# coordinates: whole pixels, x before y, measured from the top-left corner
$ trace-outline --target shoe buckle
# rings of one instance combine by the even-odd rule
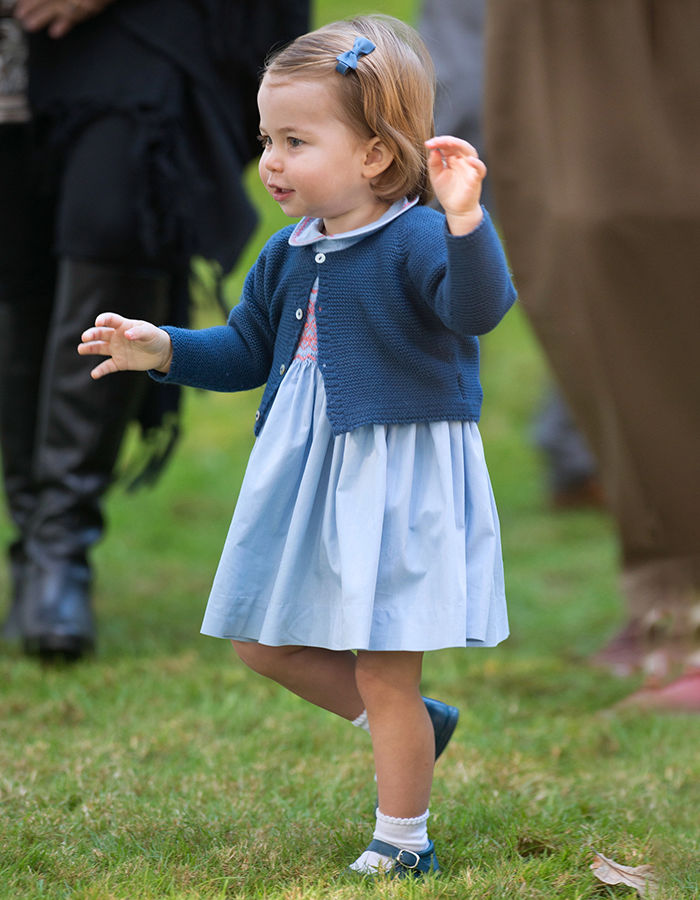
[[[420,863],[421,857],[417,852],[405,849],[401,849],[396,857],[396,862],[407,869],[416,869]],[[411,859],[412,856],[415,859]]]

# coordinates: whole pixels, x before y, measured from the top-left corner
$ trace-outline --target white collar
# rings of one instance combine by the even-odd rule
[[[418,198],[411,200],[404,198],[397,201],[378,219],[368,224],[347,232],[330,235],[326,234],[320,230],[322,226],[322,219],[305,217],[298,223],[288,241],[291,246],[305,246],[321,240],[334,241],[343,241],[349,238],[356,238],[377,230],[400,215],[418,202]]]

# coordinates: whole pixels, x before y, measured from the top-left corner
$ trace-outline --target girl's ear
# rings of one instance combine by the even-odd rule
[[[363,166],[363,176],[370,180],[376,177],[386,170],[391,164],[393,160],[393,155],[379,137],[375,136],[366,143],[366,151]]]

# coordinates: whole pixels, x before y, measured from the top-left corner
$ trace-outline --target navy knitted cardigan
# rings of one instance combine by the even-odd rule
[[[311,246],[293,247],[287,243],[294,225],[281,230],[268,241],[246,279],[241,301],[230,313],[227,324],[197,331],[167,327],[173,346],[172,368],[161,380],[218,391],[236,391],[266,385],[256,418],[255,433],[260,431],[281,382],[292,361],[304,325],[309,295],[316,277],[319,281],[316,309],[319,363],[327,396],[327,412],[335,435],[369,424],[446,420],[479,420],[482,400],[477,336],[493,329],[516,299],[501,243],[486,211],[481,224],[467,236],[451,236],[442,213],[418,205],[350,247],[329,254],[316,253]]]

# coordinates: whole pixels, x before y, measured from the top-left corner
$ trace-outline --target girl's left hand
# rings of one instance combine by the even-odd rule
[[[444,209],[451,234],[465,234],[475,229],[484,217],[480,204],[481,186],[486,173],[486,166],[479,158],[476,149],[466,141],[450,136],[437,136],[427,141],[425,145],[429,149],[428,165],[429,176],[437,199]]]

